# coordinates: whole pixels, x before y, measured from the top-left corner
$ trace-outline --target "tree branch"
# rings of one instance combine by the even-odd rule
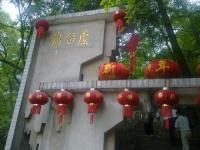
[[[0,22],[0,26],[2,26],[13,29],[19,31],[21,30],[13,26],[4,24],[5,23]]]
[[[6,64],[13,68],[14,68],[20,71],[22,71],[24,70],[15,64],[5,59],[0,59],[0,63],[1,62],[4,64]]]
[[[16,68],[13,72],[13,76],[19,86],[20,82],[20,81],[17,77],[16,72]]]
[[[166,7],[165,6],[163,0],[155,0],[158,6],[160,13],[162,17],[162,20],[165,26],[167,34],[168,34],[169,40],[172,46],[173,51],[178,63],[179,63],[182,73],[184,77],[191,77],[192,75],[189,68],[181,49],[177,41],[176,36],[173,30],[171,22],[167,13]]]

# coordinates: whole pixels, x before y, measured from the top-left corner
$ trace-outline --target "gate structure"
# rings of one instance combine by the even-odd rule
[[[115,25],[112,19],[112,14],[115,9],[111,9],[108,13],[102,10],[89,11],[63,15],[54,16],[46,18],[50,25],[49,30],[43,38],[39,39],[36,36],[36,30],[33,34],[31,43],[16,103],[5,147],[5,150],[96,150],[115,150],[115,141],[114,128],[123,121],[122,111],[122,107],[117,103],[116,98],[118,93],[125,88],[134,89],[139,93],[142,111],[147,112],[151,109],[151,95],[156,90],[166,86],[178,90],[181,94],[181,103],[194,103],[194,97],[199,89],[200,79],[196,78],[188,79],[162,79],[126,80],[98,81],[98,68],[100,64],[108,62],[111,55],[111,50],[116,48],[116,30]],[[68,109],[62,124],[56,124],[55,105],[51,99],[53,93],[61,89],[65,89],[73,93],[74,97],[74,104]],[[87,106],[83,100],[83,94],[92,87],[102,92],[104,96],[104,103],[95,114],[93,125],[89,124],[89,116],[87,112]],[[31,105],[27,100],[30,93],[38,89],[45,92],[50,96],[48,104],[44,105],[41,110],[40,115],[31,115]]]

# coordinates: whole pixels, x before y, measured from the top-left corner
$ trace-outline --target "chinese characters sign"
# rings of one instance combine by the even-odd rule
[[[89,38],[90,34],[89,30],[85,28],[80,29],[79,31],[75,32],[66,32],[68,33],[59,32],[59,31],[54,33],[51,38],[51,46],[54,47],[60,47],[61,45],[72,46],[88,46],[89,42]]]

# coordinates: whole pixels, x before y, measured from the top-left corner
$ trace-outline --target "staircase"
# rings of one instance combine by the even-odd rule
[[[154,123],[154,131],[155,135],[153,136],[149,136],[145,135],[144,130],[143,121],[139,121],[134,127],[131,127],[131,125],[127,125],[125,131],[124,129],[120,131],[121,133],[116,136],[119,136],[115,139],[117,139],[116,150],[182,150],[180,141],[177,138],[176,143],[175,147],[174,145],[173,147],[170,143],[169,137],[168,130],[164,130],[164,131],[161,136],[157,136],[160,131],[160,127],[159,123]],[[200,150],[198,143],[200,141],[196,139],[191,139],[190,144],[191,150]]]
[[[177,141],[175,146],[172,146],[170,143],[168,131],[166,130],[163,131],[162,135],[158,135],[160,131],[160,125],[158,123],[154,123],[154,131],[155,135],[153,136],[149,136],[145,135],[144,131],[143,122],[139,122],[136,127],[135,133],[137,142],[140,145],[138,150],[181,150],[180,143],[179,145]],[[136,148],[135,150],[137,150]]]

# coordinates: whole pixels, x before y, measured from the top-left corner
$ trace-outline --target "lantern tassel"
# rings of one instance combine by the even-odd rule
[[[130,69],[130,74],[133,74],[136,68],[136,61],[135,56],[135,52],[131,52],[130,55],[130,67],[129,71]]]
[[[165,128],[168,129],[170,128],[170,119],[166,119],[165,122]]]
[[[97,104],[91,103],[88,105],[88,113],[93,113],[97,112],[98,106]]]
[[[57,107],[56,114],[57,112],[58,119],[58,123],[61,124],[62,124],[63,120],[63,117],[66,112],[67,108],[66,105],[62,104],[58,104]]]
[[[122,32],[124,30],[125,24],[123,19],[118,19],[116,23],[117,32]]]
[[[38,38],[42,38],[44,36],[45,32],[46,32],[44,26],[43,28],[42,26],[38,28],[37,32],[37,36]]]
[[[172,116],[172,109],[170,105],[168,105],[164,104],[163,106],[162,104],[161,110],[161,114],[163,118],[165,121],[165,128],[168,129],[169,129],[170,125],[170,119]]]
[[[63,120],[63,118],[64,114],[59,114],[58,117],[58,124],[62,124]]]
[[[31,113],[34,115],[35,114],[40,114],[41,106],[42,105],[34,104],[33,105],[31,109]]]
[[[125,105],[123,109],[123,116],[126,118],[131,118],[133,114],[133,106],[129,105]]]
[[[90,116],[90,124],[93,124],[94,120],[94,113],[91,113]]]

